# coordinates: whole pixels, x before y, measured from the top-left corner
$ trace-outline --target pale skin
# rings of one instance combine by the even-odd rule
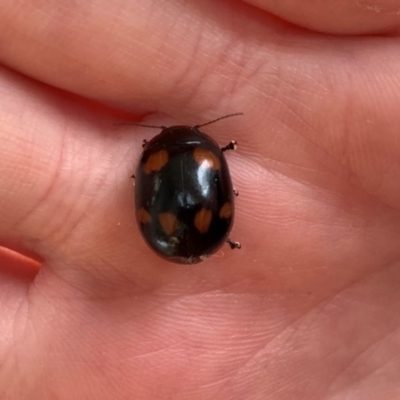
[[[400,66],[400,1],[299,0],[207,1],[94,0],[89,2],[3,0],[0,9],[0,245],[36,259],[30,262],[0,251],[0,396],[1,400],[166,399],[293,400],[396,399],[400,397]],[[112,123],[130,120],[156,125],[199,124],[235,111],[245,114],[202,128],[223,146],[237,139],[238,150],[226,152],[235,186],[240,194],[236,201],[236,222],[230,238],[242,242],[241,251],[224,247],[212,258],[197,266],[174,265],[158,259],[145,245],[136,226],[131,179],[143,142],[159,132],[139,127],[115,127]]]

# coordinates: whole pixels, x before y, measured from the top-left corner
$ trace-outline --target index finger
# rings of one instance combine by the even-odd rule
[[[88,3],[76,2],[65,2],[53,0],[45,3],[25,1],[17,3],[9,1],[2,5],[0,13],[0,37],[13,38],[2,43],[2,62],[7,65],[34,78],[60,88],[107,103],[140,111],[160,109],[167,113],[169,107],[165,104],[186,103],[197,92],[197,101],[209,103],[209,99],[231,91],[234,84],[232,77],[237,75],[241,68],[239,64],[240,42],[237,28],[240,24],[250,26],[251,18],[241,13],[240,7],[232,7],[227,4],[212,2],[198,3],[121,1],[107,2],[99,0]],[[225,102],[231,103],[226,95]],[[232,34],[237,42],[232,42]],[[226,109],[237,110],[232,106]],[[181,90],[175,90],[178,84]]]

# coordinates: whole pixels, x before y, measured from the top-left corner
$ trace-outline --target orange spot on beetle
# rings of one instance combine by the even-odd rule
[[[144,173],[149,174],[153,172],[160,171],[167,163],[169,159],[169,155],[167,151],[164,149],[162,149],[150,155],[143,167]]]
[[[164,212],[165,213],[161,213],[158,215],[158,219],[163,230],[166,234],[170,236],[171,235],[175,232],[178,226],[177,216],[172,213]]]
[[[201,209],[200,211],[196,213],[194,221],[194,225],[199,232],[199,233],[203,234],[207,232],[209,228],[211,222],[212,216],[212,212],[209,210],[205,209]]]
[[[137,216],[140,223],[145,224],[150,223],[151,221],[151,216],[148,211],[141,207],[138,211]]]
[[[193,156],[195,161],[200,165],[204,165],[209,168],[216,170],[220,169],[221,165],[220,161],[216,155],[210,151],[200,147],[195,147]]]
[[[221,208],[219,212],[219,214],[220,218],[227,219],[231,218],[232,214],[232,204],[229,202],[225,202]]]

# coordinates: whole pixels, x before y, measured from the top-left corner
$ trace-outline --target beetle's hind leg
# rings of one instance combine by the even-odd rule
[[[236,150],[238,143],[234,140],[232,140],[229,144],[221,148],[221,152],[224,152],[228,150]]]
[[[241,244],[238,242],[233,241],[230,239],[229,238],[226,242],[230,247],[232,249],[241,249]]]

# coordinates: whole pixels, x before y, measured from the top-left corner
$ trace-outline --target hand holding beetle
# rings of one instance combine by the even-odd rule
[[[37,2],[16,3],[6,0],[0,10],[1,63],[0,108],[0,245],[37,259],[41,266],[12,258],[6,251],[0,251],[0,396],[1,400],[210,399],[394,399],[400,397],[398,352],[400,316],[400,201],[399,80],[400,60],[398,32],[400,3],[385,1],[281,1],[253,0],[246,2],[91,2],[87,3]],[[232,112],[245,112],[243,117],[227,119],[203,129],[221,146],[236,138],[241,146],[228,157],[233,184],[241,192],[236,204],[234,239],[243,242],[240,253],[223,248],[213,257],[197,265],[175,265],[159,259],[145,246],[136,227],[132,185],[130,179],[141,152],[141,141],[155,134],[137,126],[116,130],[112,123],[132,119],[132,110],[143,123],[162,125],[196,125]]]

